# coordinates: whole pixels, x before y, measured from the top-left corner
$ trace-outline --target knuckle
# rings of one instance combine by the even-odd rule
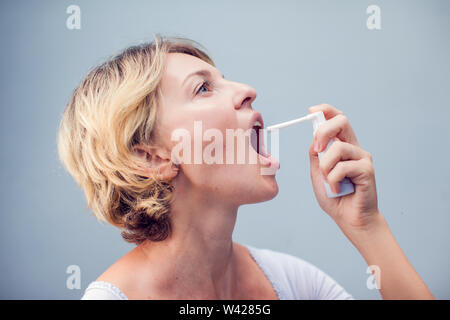
[[[338,184],[338,178],[337,178],[335,173],[330,173],[330,174],[327,181],[327,182],[331,185],[329,186]]]
[[[345,166],[345,163],[341,161],[334,166],[333,170],[330,171],[329,176],[329,181],[333,182],[337,182],[339,181],[339,177]]]
[[[335,140],[329,148],[327,152],[331,150],[330,154],[336,155],[334,156],[337,157],[342,154],[344,153],[346,147],[344,142],[343,142],[339,140]]]
[[[348,120],[347,116],[342,113],[339,114],[335,117],[339,117],[339,120],[345,125],[349,124],[349,120]]]
[[[327,175],[326,176],[327,183],[331,184],[334,180],[334,172],[332,171]]]
[[[344,163],[346,162],[341,161],[337,163],[335,167],[335,170],[334,170],[336,174],[338,174],[342,172],[343,170],[344,172],[344,168],[346,164]]]
[[[373,176],[375,175],[374,168],[372,165],[370,165],[369,169],[369,173],[372,177]]]
[[[371,162],[369,161],[365,161],[367,162],[366,169],[365,171],[371,176],[375,175],[374,174],[374,168]]]
[[[333,145],[331,146],[336,145],[336,149],[340,154],[343,153],[346,147],[345,142],[339,141],[341,140],[336,140],[337,141],[333,142]]]
[[[341,161],[337,163],[336,166],[339,170],[343,170],[347,163],[345,161]]]
[[[339,115],[341,114],[345,114],[340,110],[335,107],[335,106],[325,103],[324,103],[321,105],[325,108],[329,109],[334,110],[335,113]]]
[[[324,160],[322,159],[319,163],[319,170],[321,171],[323,175],[326,175],[327,171],[327,166]]]

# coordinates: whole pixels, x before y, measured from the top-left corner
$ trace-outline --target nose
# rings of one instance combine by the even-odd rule
[[[255,100],[257,95],[256,90],[252,87],[245,84],[240,83],[236,83],[236,92],[234,96],[233,103],[236,110],[240,109],[244,107],[250,107],[251,109],[251,103]]]

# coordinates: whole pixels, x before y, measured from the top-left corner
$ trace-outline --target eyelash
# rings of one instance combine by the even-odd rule
[[[208,81],[203,81],[201,85],[197,91],[196,91],[195,95],[198,95],[200,91],[205,85],[205,84],[209,86],[211,86],[211,83]]]

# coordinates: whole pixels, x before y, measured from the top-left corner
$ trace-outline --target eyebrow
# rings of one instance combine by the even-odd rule
[[[203,70],[200,70],[193,72],[186,77],[182,84],[182,86],[184,86],[188,79],[193,76],[197,76],[212,77],[212,75],[210,71],[205,69],[201,69]],[[223,74],[222,75],[223,80],[225,78]]]

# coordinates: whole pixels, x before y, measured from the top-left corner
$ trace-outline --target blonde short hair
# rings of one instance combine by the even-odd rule
[[[170,181],[159,180],[154,177],[145,177],[138,171],[139,159],[133,154],[132,147],[137,144],[151,145],[154,141],[158,101],[161,95],[160,84],[162,77],[167,53],[175,52],[188,54],[197,57],[214,66],[214,63],[197,42],[184,38],[173,37],[165,38],[156,34],[152,42],[129,47],[117,55],[91,70],[74,91],[62,116],[58,138],[58,147],[59,157],[67,170],[83,190],[86,197],[88,206],[99,220],[108,222],[122,230],[121,234],[126,241],[138,244],[147,239],[154,241],[164,240],[169,235],[171,227],[169,215],[173,189]]]

